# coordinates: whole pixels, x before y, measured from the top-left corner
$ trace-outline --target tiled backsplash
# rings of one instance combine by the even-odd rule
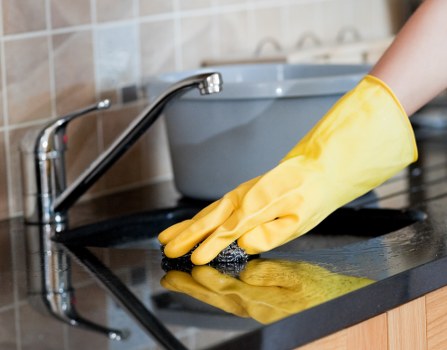
[[[52,118],[88,105],[100,98],[107,97],[118,103],[110,111],[78,120],[69,127],[70,150],[68,156],[69,179],[73,179],[113,138],[144,104],[139,102],[123,106],[119,104],[121,88],[131,85],[141,86],[146,77],[160,72],[197,68],[203,59],[241,52],[253,52],[258,42],[265,37],[273,37],[285,47],[292,47],[303,33],[311,31],[323,39],[331,40],[341,28],[355,26],[364,38],[380,38],[392,33],[391,8],[399,0],[136,0],[2,0],[1,5],[2,32],[0,38],[0,111],[3,116],[0,120],[0,219],[21,214],[20,175],[18,145],[26,130],[41,126]],[[172,176],[163,122],[161,121],[136,145],[134,150],[110,171],[89,193],[96,195],[125,187],[134,186]]]

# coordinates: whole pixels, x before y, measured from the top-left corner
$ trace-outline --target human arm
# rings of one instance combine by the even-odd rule
[[[387,83],[393,91],[408,114],[411,115],[441,92],[447,87],[447,0],[426,0],[422,4],[402,28],[391,45],[369,73]]]

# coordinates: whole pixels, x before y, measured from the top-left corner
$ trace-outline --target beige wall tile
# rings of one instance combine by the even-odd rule
[[[391,8],[389,4],[393,2],[389,0],[378,0],[374,1],[370,0],[371,12],[370,10],[368,20],[369,18],[373,31],[372,36],[377,37],[383,37],[397,31],[397,29],[393,24],[393,18],[390,10]],[[360,23],[362,23],[361,15],[358,18]]]
[[[285,9],[286,13],[287,27],[288,29],[285,34],[281,39],[284,47],[287,48],[294,48],[300,40],[310,33],[314,33],[316,37],[321,38],[323,31],[324,19],[320,17],[318,11],[320,4],[316,3],[305,3],[297,5],[292,5]],[[305,43],[307,45],[315,45],[313,41]]]
[[[362,38],[380,38],[388,36],[393,32],[391,21],[390,8],[388,4],[388,0],[367,0],[363,1],[347,0],[334,0],[317,4],[317,24],[319,25],[316,29],[319,35],[323,40],[330,41],[335,41],[340,31],[345,28],[355,28]]]
[[[28,32],[42,30],[46,29],[45,0],[2,0],[3,12],[4,34],[12,34]]]
[[[67,129],[68,145],[67,143],[68,150],[66,154],[67,183],[68,185],[74,181],[97,157],[99,155],[98,146],[97,117],[96,113],[92,113],[84,118],[79,118],[70,123],[70,125]],[[91,189],[86,193],[90,194],[96,192],[101,191],[102,187],[100,183],[95,183]]]
[[[90,30],[87,31],[67,33],[53,36],[53,55],[55,72],[56,106],[56,112],[58,116],[64,115],[85,107],[95,102],[95,77],[93,51],[92,34]]]
[[[181,18],[182,52],[182,69],[186,70],[191,69],[195,69],[201,66],[203,59],[213,57],[216,49],[215,45],[217,45],[213,37],[214,22],[212,18],[208,16],[200,16],[196,17]]]
[[[108,171],[101,180],[104,181],[105,188],[116,188],[142,182],[142,171],[145,163],[143,148],[147,135],[144,135],[141,139],[118,160]],[[140,109],[134,107],[130,108],[129,107],[114,111],[109,111],[102,113],[102,120],[104,140],[104,147],[108,147],[116,138],[129,124],[137,115]]]
[[[169,174],[171,170],[164,125],[163,120],[157,120],[150,128],[128,151],[104,176],[101,180],[104,184],[105,189],[118,188],[143,183],[155,178]],[[143,105],[127,107],[117,111],[111,111],[103,113],[102,123],[103,123],[104,146],[107,147],[129,124],[138,114]]]
[[[12,178],[10,179],[11,185],[11,201],[12,203],[11,212],[13,215],[17,215],[22,212],[22,175],[20,155],[19,149],[21,141],[25,136],[29,132],[35,128],[20,128],[9,131],[9,140],[10,164],[8,165],[10,168],[10,173],[13,174]]]
[[[170,12],[174,10],[174,1],[172,0],[139,0],[139,6],[140,14],[141,16],[145,16],[154,14],[165,13]]]
[[[5,43],[5,54],[6,76],[8,107],[9,124],[17,124],[28,121],[50,118],[51,114],[49,70],[48,49],[47,37],[36,37],[27,39],[10,41]]]
[[[220,54],[224,55],[234,53],[246,52],[249,41],[249,28],[248,11],[244,10],[240,12],[223,13],[218,15],[218,29],[220,45]]]
[[[90,0],[78,0],[74,1],[70,0],[51,0],[51,22],[53,28],[57,28],[73,26],[86,24],[90,23],[91,19],[90,6]]]
[[[118,20],[127,19],[134,17],[135,13],[135,1],[131,0],[96,0],[96,8],[97,18],[98,22],[102,22]]]
[[[179,6],[181,10],[188,10],[197,9],[206,8],[211,6],[212,2],[211,0],[183,0],[179,1]]]
[[[144,23],[140,24],[140,37],[141,59],[141,71],[143,78],[161,73],[175,70],[175,45],[174,20],[167,20],[158,22]],[[157,32],[157,36],[153,34]]]
[[[0,132],[0,219],[8,218],[9,214],[8,199],[7,176],[7,165],[6,161],[4,132]]]
[[[251,35],[247,46],[253,48],[250,50],[254,50],[258,43],[265,38],[272,38],[281,43],[283,34],[282,27],[281,22],[282,24],[281,10],[277,7],[272,8],[264,8],[258,9],[254,11],[254,31]]]
[[[112,90],[116,90],[128,85],[134,85],[138,83],[140,78],[139,66],[139,57],[136,53],[138,52],[138,26],[135,24],[126,24],[115,27],[102,27],[96,31],[96,63],[95,67],[98,87],[101,93]]]

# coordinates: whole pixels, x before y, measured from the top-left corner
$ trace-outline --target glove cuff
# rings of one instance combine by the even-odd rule
[[[418,158],[418,153],[415,135],[408,115],[405,110],[398,98],[393,91],[389,85],[379,78],[372,75],[366,75],[362,81],[369,81],[370,83],[378,85],[382,87],[394,101],[397,108],[400,110],[402,118],[403,126],[407,131],[406,136],[407,134],[408,142],[412,147],[414,153],[413,157],[412,162],[415,162]]]
[[[403,147],[407,149],[406,161],[406,166],[418,159],[418,155],[415,137],[410,121],[404,109],[396,96],[388,85],[378,78],[371,75],[366,75],[359,83],[356,87],[347,93],[340,99],[299,143],[289,151],[289,152],[281,161],[281,163],[294,157],[308,154],[310,145],[316,149],[314,146],[318,146],[319,142],[314,142],[321,136],[322,132],[326,134],[326,139],[328,132],[334,133],[338,128],[346,128],[346,123],[351,124],[356,123],[363,118],[364,130],[368,130],[367,124],[373,125],[377,132],[382,133],[377,127],[390,130],[387,134],[394,134],[396,139],[400,138]],[[362,128],[358,128],[355,133],[362,132]],[[394,132],[390,128],[394,128]]]

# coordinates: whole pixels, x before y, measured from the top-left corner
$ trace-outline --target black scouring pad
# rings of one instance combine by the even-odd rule
[[[237,266],[236,270],[239,272],[244,267],[250,256],[241,248],[237,244],[236,242],[233,242],[218,254],[209,264],[210,265],[219,269],[220,270],[228,270],[230,266],[232,271]],[[190,252],[181,257],[173,259],[165,256],[164,251],[164,246],[161,246],[162,256],[163,256],[162,263],[162,267],[165,271],[174,269],[188,272],[192,269],[193,265],[190,258],[192,253],[197,246],[193,248]],[[229,274],[234,275],[233,271]]]

